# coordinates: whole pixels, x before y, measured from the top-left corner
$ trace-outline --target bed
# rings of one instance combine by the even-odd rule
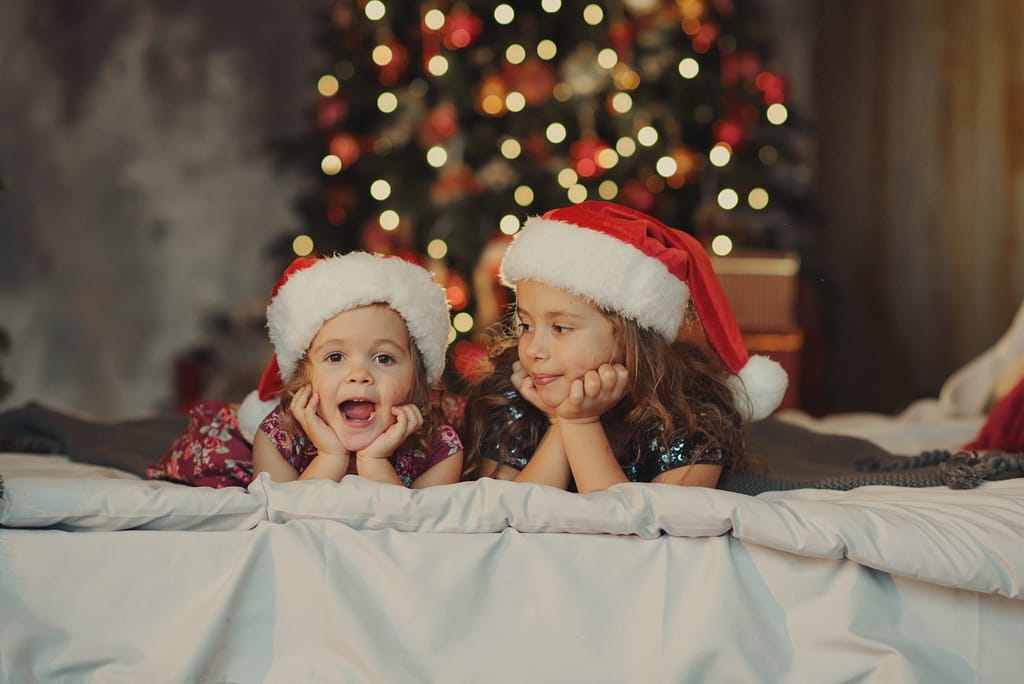
[[[822,486],[839,465],[955,447],[974,435],[985,420],[985,389],[1011,357],[1024,355],[1024,322],[1019,315],[1007,337],[951,377],[938,397],[918,402],[899,415],[849,414],[815,418],[790,410],[756,426],[751,440],[772,464],[790,463],[757,492],[626,484],[586,495],[490,479],[411,491],[350,476],[340,482],[273,483],[263,475],[249,487],[215,490],[140,479],[128,463],[147,423],[101,427],[114,438],[62,442],[72,454],[0,453],[0,682],[534,682],[1016,682],[1024,639],[1024,477],[988,480],[965,490],[943,485],[930,465],[923,479],[872,480],[878,473],[851,474],[842,486]]]

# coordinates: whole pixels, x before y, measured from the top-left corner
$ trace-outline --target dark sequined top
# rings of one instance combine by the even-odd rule
[[[702,436],[690,438],[684,437],[666,445],[659,439],[652,439],[642,446],[635,439],[628,444],[624,454],[616,454],[627,478],[634,482],[650,482],[658,475],[674,468],[695,464],[705,464],[727,466],[731,464],[731,455],[719,448],[704,448],[706,439]],[[508,454],[502,454],[497,439],[497,431],[499,426],[495,423],[483,440],[482,456],[521,470],[525,467],[537,445],[523,443],[523,438],[517,438],[513,444],[508,445]],[[504,396],[514,402],[507,407],[505,426],[524,417],[524,413],[517,403],[521,400],[517,392],[509,392]]]

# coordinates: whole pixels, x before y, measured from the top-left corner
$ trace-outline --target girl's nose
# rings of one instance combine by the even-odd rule
[[[347,382],[351,384],[368,384],[372,382],[372,376],[363,365],[353,365],[350,370],[348,375]]]
[[[546,346],[537,334],[531,334],[521,339],[521,344],[525,343],[525,350],[528,357],[535,359],[544,359],[547,355],[547,350]]]

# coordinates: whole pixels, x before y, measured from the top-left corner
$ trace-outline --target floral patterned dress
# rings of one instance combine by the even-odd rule
[[[198,486],[222,487],[233,486],[246,487],[252,480],[252,448],[239,431],[235,407],[229,403],[217,401],[203,401],[195,405],[189,414],[189,425],[186,433],[177,438],[157,463],[147,469],[147,478],[181,482]],[[452,424],[460,425],[466,401],[457,395],[436,392],[431,396],[434,406],[440,408],[446,421],[434,428],[423,447],[413,440],[413,444],[398,449],[390,460],[403,484],[408,486],[429,469],[462,449],[460,438]],[[292,427],[286,419],[284,410],[279,406],[265,418],[260,427],[286,460],[301,474],[317,454],[315,447],[299,426]]]

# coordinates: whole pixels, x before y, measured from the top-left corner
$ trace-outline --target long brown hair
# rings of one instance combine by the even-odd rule
[[[728,381],[730,373],[718,357],[693,340],[667,341],[656,332],[639,326],[636,322],[615,313],[604,311],[614,326],[616,339],[622,351],[629,378],[627,396],[601,418],[619,463],[630,464],[640,457],[644,446],[656,439],[664,448],[683,437],[701,439],[705,449],[720,449],[731,457],[731,465],[718,481],[723,482],[728,474],[744,468],[747,458],[742,419],[734,404],[734,393]],[[484,440],[496,442],[499,458],[509,457],[511,444],[536,446],[549,425],[547,417],[515,392],[510,379],[513,364],[518,358],[518,334],[511,313],[508,319],[491,329],[488,357],[490,371],[470,388],[467,404],[465,445],[467,458],[478,473],[480,460],[488,447]],[[522,419],[509,421],[509,410],[521,411]],[[633,446],[637,453],[627,453],[628,444]]]

